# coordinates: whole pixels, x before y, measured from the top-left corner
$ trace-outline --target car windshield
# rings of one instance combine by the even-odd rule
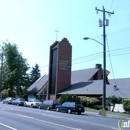
[[[40,102],[40,100],[36,99],[34,99],[34,102]]]
[[[24,99],[20,99],[20,101],[27,101]]]

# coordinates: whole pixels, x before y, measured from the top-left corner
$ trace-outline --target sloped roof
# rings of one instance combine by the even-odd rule
[[[71,84],[71,86],[65,90],[57,94],[68,94],[66,93],[70,94],[85,95],[102,95],[103,93],[103,80],[92,80],[94,81],[85,82],[81,82],[73,84]],[[119,96],[123,98],[130,98],[130,78],[122,78],[120,79],[110,79],[109,82],[111,84],[107,85],[106,83],[106,98],[108,98],[110,96],[116,95],[114,96],[118,97],[119,97]],[[115,81],[117,86],[116,88],[118,89],[114,89]]]
[[[99,69],[93,68],[89,68],[91,69],[86,69],[80,70],[72,71],[71,76],[71,84],[73,84],[81,82],[86,82],[91,79],[94,75]]]
[[[43,75],[45,76],[42,76],[30,86],[27,90],[29,92],[37,93],[44,85],[44,83],[45,85],[48,80],[48,75]]]
[[[81,82],[85,81],[88,81],[98,70],[99,69],[92,68],[91,69],[87,69],[72,71],[71,74],[71,84],[80,82],[83,81]],[[41,90],[44,85],[45,85],[48,80],[48,75],[43,75],[45,76],[42,76],[28,88],[27,91],[30,92],[36,93],[40,90]]]

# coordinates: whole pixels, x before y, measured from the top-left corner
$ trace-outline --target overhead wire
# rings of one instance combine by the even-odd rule
[[[87,59],[87,61],[91,60],[89,61],[97,59],[102,58],[102,53],[104,52],[98,52],[100,53],[95,53],[90,55],[79,57],[72,59],[72,64],[76,64],[86,62]],[[110,54],[108,56],[108,53],[113,52],[115,52],[111,54],[111,56],[127,55],[129,55],[130,53],[125,53],[121,54],[123,53],[119,54],[113,54],[118,52],[116,51],[122,51],[126,52],[126,50],[130,51],[130,47],[125,47],[127,48],[122,48],[111,50],[105,51],[107,52],[107,56],[106,57],[110,56]],[[40,66],[40,68],[44,68],[50,66],[48,65],[43,65],[45,66]],[[76,63],[77,62],[79,63]]]
[[[115,85],[117,86],[117,83],[115,78],[114,71],[112,63],[111,57],[109,49],[108,40],[106,38],[107,44],[108,52],[110,63],[113,76]],[[121,89],[118,89],[120,93],[126,97],[127,98],[128,98],[124,93],[119,90]],[[120,50],[120,49],[119,48],[119,50]],[[130,54],[130,53],[129,52],[129,54]]]

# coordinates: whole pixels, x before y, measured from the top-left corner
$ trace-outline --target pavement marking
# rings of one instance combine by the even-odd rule
[[[68,118],[57,116],[50,115],[46,114],[42,114],[42,115],[56,118],[60,118],[74,121],[79,122],[85,123],[93,125],[98,125],[96,126],[104,127],[116,130],[118,130],[118,128],[114,127],[112,127],[105,125],[95,123],[81,120],[79,120]]]
[[[39,119],[32,117],[19,114],[17,114],[15,115],[21,116],[27,118],[29,118],[39,121],[50,124],[62,127],[67,128],[72,130],[76,130],[78,128],[75,128],[63,125],[51,122]],[[81,128],[80,130],[82,130]]]
[[[0,123],[0,125],[4,126],[13,130],[18,130],[10,126],[6,125],[2,123]]]
[[[100,124],[96,124],[92,122],[82,121],[69,118],[67,118],[55,116],[50,115],[46,114],[42,114],[42,115],[47,116],[58,118],[63,118],[64,119],[71,120],[75,121],[89,124],[93,125],[97,125],[97,126],[109,128],[115,130],[120,130],[118,128],[114,127],[112,127]],[[24,117],[29,118],[35,119],[37,118],[29,117],[25,115],[23,115]],[[4,111],[5,112],[10,114],[14,114],[14,113],[12,113]],[[77,128],[72,128],[75,130]],[[15,114],[16,115],[21,115],[19,114]],[[36,119],[38,120],[40,121],[40,119]],[[47,121],[45,121],[43,120],[45,122]],[[51,123],[53,123],[52,121]],[[54,122],[54,124],[55,124],[55,123]],[[60,125],[60,124],[59,123],[59,125]],[[42,120],[41,120],[41,121],[42,121]]]

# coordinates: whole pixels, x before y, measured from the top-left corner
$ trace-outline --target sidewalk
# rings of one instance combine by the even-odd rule
[[[108,114],[105,116],[99,115],[99,113],[95,112],[84,111],[86,112],[84,113],[90,116],[94,116],[105,117],[111,118],[122,119],[126,119],[130,120],[130,117],[126,116],[122,116],[116,115]]]

